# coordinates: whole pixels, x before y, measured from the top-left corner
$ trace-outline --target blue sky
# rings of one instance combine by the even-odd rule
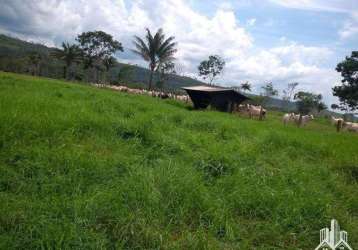
[[[162,26],[166,34],[175,36],[178,42],[177,69],[180,74],[197,77],[197,64],[212,54],[218,54],[226,60],[225,73],[215,82],[221,85],[237,85],[248,80],[252,83],[256,93],[260,93],[260,88],[265,82],[272,82],[280,91],[290,82],[299,82],[300,89],[323,94],[326,102],[330,104],[337,101],[331,94],[331,87],[340,83],[340,76],[334,69],[337,63],[358,47],[358,0],[221,0],[214,1],[194,0],[104,0],[100,1],[90,0],[73,1],[69,0],[0,0],[0,32],[21,38],[54,46],[59,46],[63,40],[73,42],[76,35],[84,31],[101,29],[111,34],[125,45],[126,51],[117,55],[120,61],[146,66],[145,62],[131,52],[133,35],[144,35],[144,28],[155,30]]]
[[[353,50],[357,50],[358,38],[358,22],[355,23],[356,27],[355,32],[349,35],[348,39],[340,37],[339,31],[343,29],[346,22],[350,19],[352,14],[358,12],[358,1],[341,1],[341,9],[327,11],[324,6],[331,6],[330,2],[339,2],[327,0],[320,3],[322,8],[314,8],[304,7],[304,2],[316,2],[314,1],[282,1],[285,2],[302,2],[302,8],[291,8],[269,1],[225,1],[221,2],[221,6],[226,5],[234,11],[238,21],[242,23],[254,38],[256,45],[262,48],[269,48],[280,45],[283,39],[309,46],[320,46],[334,48],[336,54],[342,58]],[[216,10],[220,7],[220,3],[208,5],[204,3],[206,1],[194,1],[190,2],[193,7],[208,15],[214,15]],[[341,58],[333,57],[327,64],[334,67]],[[255,20],[252,26],[248,25],[251,20]],[[351,12],[345,10],[353,7]]]

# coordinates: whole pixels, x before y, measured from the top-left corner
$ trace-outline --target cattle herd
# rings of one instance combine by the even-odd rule
[[[138,94],[150,96],[159,98],[164,99],[172,99],[180,101],[187,103],[191,102],[189,95],[181,95],[159,91],[140,89],[130,88],[126,86],[120,86],[112,85],[110,86],[105,86],[111,89],[123,92],[134,94]],[[240,114],[245,115],[253,119],[256,118],[262,120],[266,118],[267,110],[261,106],[257,106],[250,104],[241,104],[236,106],[235,111]],[[287,113],[283,115],[282,121],[284,125],[291,123],[295,124],[299,127],[303,127],[312,120],[314,119],[314,115],[304,115],[292,113]],[[342,130],[353,132],[358,132],[358,123],[344,121],[344,119],[331,116],[331,124],[336,127],[336,129],[338,132]],[[103,87],[103,85],[95,85],[98,87]]]
[[[335,126],[337,129],[337,131],[340,131],[341,129],[346,130],[352,132],[358,132],[358,123],[344,121],[344,119],[340,118],[336,118],[332,116],[331,117],[331,124]]]
[[[187,103],[191,102],[190,101],[190,99],[188,95],[180,95],[172,93],[166,93],[168,92],[150,90],[142,89],[130,88],[126,86],[116,85],[110,85],[105,87],[122,92],[133,94],[138,94],[150,96],[159,98],[164,99],[171,99],[178,100]],[[103,87],[103,85],[96,85],[98,84],[94,85],[98,87]]]
[[[296,124],[298,127],[306,125],[309,121],[314,119],[313,115],[303,115],[291,113],[285,113],[282,120],[284,125],[286,125],[291,122]],[[335,127],[338,132],[342,130],[344,130],[352,132],[358,132],[358,123],[344,121],[344,119],[342,118],[336,118],[332,116],[331,117],[331,124]]]
[[[285,113],[283,117],[283,121],[284,125],[286,125],[291,122],[296,124],[297,126],[302,127],[300,126],[305,126],[308,122],[314,119],[314,116],[312,115],[304,115],[292,113]]]

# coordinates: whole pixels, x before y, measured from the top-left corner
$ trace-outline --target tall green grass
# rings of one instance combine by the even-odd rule
[[[27,249],[40,248],[63,249],[159,249],[313,249],[319,242],[319,230],[328,225],[331,218],[336,218],[349,234],[349,241],[353,247],[358,247],[358,135],[349,133],[338,133],[324,120],[315,121],[302,129],[282,125],[279,113],[270,113],[266,121],[255,121],[229,114],[210,111],[193,111],[185,105],[171,100],[164,101],[145,96],[130,95],[77,84],[5,73],[0,74],[0,249]]]

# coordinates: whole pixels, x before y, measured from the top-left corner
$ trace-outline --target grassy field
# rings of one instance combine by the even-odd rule
[[[255,121],[229,114],[210,111],[194,111],[183,104],[170,100],[166,101],[53,80],[5,73],[0,74],[0,249],[31,249],[36,248],[67,249],[313,249],[319,242],[319,230],[329,224],[331,218],[336,218],[348,233],[351,246],[358,249],[358,134],[338,133],[324,120],[315,121],[302,129],[282,125],[279,113],[269,114],[267,121]]]

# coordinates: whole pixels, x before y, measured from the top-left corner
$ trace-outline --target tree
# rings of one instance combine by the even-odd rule
[[[108,56],[103,59],[103,64],[106,70],[107,73],[111,68],[115,66],[117,62],[116,58],[115,58],[112,56]]]
[[[42,55],[40,53],[36,52],[31,52],[28,56],[28,61],[30,68],[29,70],[32,75],[39,75],[40,73],[40,64],[42,59]]]
[[[283,90],[283,100],[288,101],[288,102],[291,101],[294,96],[294,92],[297,87],[300,84],[296,82],[292,82],[294,83],[289,83],[287,86],[287,88]]]
[[[289,102],[293,99],[295,90],[299,84],[300,83],[294,82],[293,83],[289,83],[286,88],[286,89],[283,90],[283,99],[286,103],[287,108],[288,110]]]
[[[161,88],[162,88],[166,80],[168,80],[170,75],[176,73],[175,68],[175,64],[171,61],[169,61],[159,65],[157,70],[159,74],[159,78],[157,84],[158,87]]]
[[[353,111],[358,109],[358,51],[352,51],[351,56],[345,58],[345,60],[339,63],[336,68],[337,72],[341,73],[342,78],[342,85],[333,87],[333,95],[338,97],[340,102],[340,109],[347,111]]]
[[[174,42],[175,37],[171,36],[166,39],[162,29],[159,29],[153,37],[150,30],[146,29],[147,34],[144,39],[134,35],[134,41],[133,41],[135,48],[133,52],[139,55],[146,61],[149,63],[150,77],[148,87],[150,89],[152,89],[153,74],[157,69],[158,66],[167,62],[174,60],[174,55],[177,50],[176,47],[178,43]]]
[[[336,104],[332,104],[331,107],[331,109],[335,110],[340,109],[340,106]]]
[[[209,84],[211,85],[213,81],[216,77],[217,76],[222,73],[223,69],[225,65],[225,61],[219,56],[217,55],[211,55],[208,60],[205,60],[200,63],[198,67],[199,72],[199,76],[203,77],[205,79],[209,79]]]
[[[83,52],[84,58],[84,65],[85,69],[92,68],[96,68],[96,74],[95,78],[98,83],[98,73],[101,69],[101,64],[103,59],[111,56],[118,51],[124,51],[121,43],[117,41],[110,35],[102,31],[94,31],[92,32],[84,32],[76,37],[76,41],[79,42],[81,48]]]
[[[308,92],[301,91],[297,93],[296,93],[294,97],[295,100],[297,100],[297,107],[300,113],[303,114],[307,114],[311,112],[315,109],[319,112],[327,108],[327,107],[322,101],[322,95],[320,94],[316,94]]]
[[[102,62],[105,68],[106,75],[105,73],[105,76],[107,82],[108,80],[108,73],[111,68],[115,66],[117,62],[116,58],[115,58],[112,56],[106,56],[103,60],[103,62]]]
[[[270,82],[260,88],[262,88],[264,92],[263,91],[263,95],[269,97],[273,96],[277,96],[278,94],[278,90],[276,90],[273,86],[272,82]]]
[[[240,86],[240,87],[244,92],[247,91],[251,92],[251,84],[248,82],[244,82],[246,83],[242,83]]]
[[[277,96],[278,94],[278,90],[274,88],[273,84],[271,83],[273,82],[270,82],[260,88],[264,89],[263,90],[263,94],[262,92],[263,98],[261,98],[261,102],[262,102],[266,103],[270,97]]]
[[[63,79],[67,79],[68,68],[69,69],[73,63],[80,63],[82,59],[82,53],[78,45],[71,45],[68,43],[63,42],[62,45],[62,49],[56,49],[49,55],[52,57],[56,58],[56,59],[64,61],[65,64],[63,68]]]
[[[135,67],[132,65],[123,65],[122,67],[121,65],[120,72],[118,74],[118,79],[120,82],[124,82],[128,83],[128,82],[132,81],[134,72],[135,71]]]
[[[175,74],[181,76],[183,76],[184,78],[185,74],[185,69],[183,65],[179,63],[175,63],[175,67],[174,71],[175,69]]]
[[[317,110],[319,114],[321,111],[328,109],[326,108],[328,108],[326,104],[322,102],[319,102],[317,106]]]

